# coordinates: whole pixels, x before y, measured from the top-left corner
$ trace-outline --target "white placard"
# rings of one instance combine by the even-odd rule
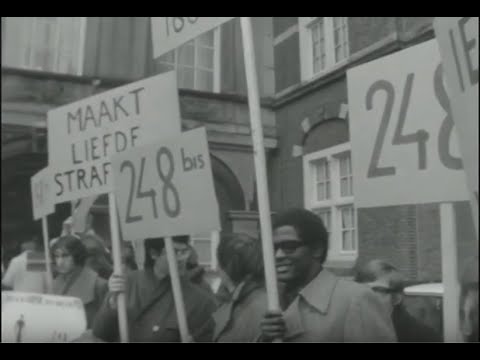
[[[53,184],[56,203],[87,197],[112,191],[112,171],[109,157],[113,154],[180,133],[181,127],[178,93],[175,72],[168,72],[102,93],[68,105],[57,108],[48,112],[48,130],[49,164],[53,174]]]
[[[2,292],[1,323],[2,321],[2,342],[20,342],[24,343],[35,342],[69,342],[78,338],[86,329],[86,317],[82,301],[78,298],[30,293],[10,292]]]
[[[459,150],[443,74],[438,46],[436,40],[431,40],[357,67],[348,71],[349,121],[352,145],[352,156],[355,202],[358,207],[368,207],[468,200],[469,198],[465,183],[465,175]]]
[[[130,241],[152,237],[165,237],[205,232],[220,229],[219,209],[214,187],[212,171],[205,128],[200,128],[183,133],[177,137],[115,155],[112,159],[114,173],[115,191],[123,238]]]
[[[153,45],[153,49],[154,57],[156,58],[172,50],[206,32],[234,18],[232,17],[152,17],[151,22]]]
[[[31,187],[32,201],[33,215],[35,221],[54,212],[55,211],[54,198],[52,183],[52,178],[48,168],[44,168],[36,174],[31,178]]]

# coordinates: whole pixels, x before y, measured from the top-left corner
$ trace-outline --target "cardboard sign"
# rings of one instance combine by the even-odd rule
[[[183,133],[177,137],[151,145],[131,150],[114,156],[112,160],[114,174],[115,192],[123,237],[127,240],[137,240],[152,237],[163,237],[189,234],[220,229],[219,211],[214,186],[206,133],[204,127]]]
[[[2,320],[2,342],[19,342],[23,343],[36,342],[69,342],[79,337],[86,329],[86,317],[83,305],[80,299],[76,298],[50,295],[43,295],[31,293],[9,292],[2,292],[2,306],[1,310]]]
[[[53,110],[48,112],[48,132],[49,162],[53,175],[53,184],[56,203],[87,197],[112,191],[112,172],[109,158],[112,154],[125,151],[136,146],[148,144],[162,138],[179,134],[181,130],[179,103],[175,72],[169,72],[123,86]]]
[[[431,40],[349,70],[347,74],[350,117],[349,121],[352,143],[352,156],[355,202],[358,207],[370,207],[424,203],[468,200],[468,194],[465,183],[465,175],[459,150],[443,74],[438,46],[436,40]]]
[[[478,56],[479,48],[478,37],[479,17],[439,17],[434,20],[434,26],[449,90],[454,122],[459,139],[459,144],[467,177],[467,183],[473,202],[474,213],[478,211],[478,192],[479,186],[478,169],[479,149],[478,126],[479,122],[478,111],[478,68],[479,60]],[[474,215],[478,233],[478,214]]]
[[[35,221],[54,212],[55,211],[54,198],[52,183],[52,178],[48,168],[44,168],[36,174],[31,178],[31,187],[32,201],[33,215]]]
[[[151,22],[154,58],[158,57],[172,50],[206,32],[234,18],[232,17],[152,17]]]

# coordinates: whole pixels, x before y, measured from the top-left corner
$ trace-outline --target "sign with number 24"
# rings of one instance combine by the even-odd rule
[[[457,136],[453,120],[438,47],[436,40],[431,40],[349,70],[347,75],[348,83],[350,130],[351,130],[355,201],[358,207],[369,207],[438,202],[468,200],[468,195],[465,183],[465,175],[457,141]]]
[[[151,145],[137,148],[116,155],[112,158],[115,191],[124,239],[129,241],[153,237],[163,237],[211,231],[220,229],[218,203],[216,198],[205,128],[199,128]]]

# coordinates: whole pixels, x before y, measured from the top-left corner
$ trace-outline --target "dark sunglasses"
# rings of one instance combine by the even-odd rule
[[[280,243],[274,244],[274,250],[275,254],[280,248],[286,254],[290,254],[294,253],[297,249],[303,246],[305,246],[305,243],[299,241],[291,240],[289,241],[285,241]]]

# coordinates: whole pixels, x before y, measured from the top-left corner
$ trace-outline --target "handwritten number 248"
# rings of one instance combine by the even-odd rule
[[[167,216],[173,218],[178,216],[181,211],[181,206],[178,192],[172,181],[175,169],[173,156],[170,150],[165,147],[161,147],[158,151],[156,157],[156,163],[157,173],[163,184],[162,189],[162,201],[164,210]],[[153,214],[154,219],[158,219],[158,212],[156,200],[157,193],[153,188],[148,191],[142,190],[143,178],[145,170],[145,166],[146,158],[142,156],[141,160],[138,184],[136,187],[136,173],[134,164],[128,160],[123,161],[120,168],[121,173],[128,167],[131,173],[130,190],[127,206],[126,219],[126,223],[131,223],[140,221],[144,218],[140,215],[132,215],[132,207],[134,196],[138,199],[147,198],[151,199]],[[168,165],[168,171],[164,172],[162,165],[162,158],[166,158]],[[172,204],[169,200],[173,199]]]
[[[169,36],[171,31],[171,27],[172,27],[176,34],[177,33],[181,32],[185,26],[185,22],[187,22],[190,24],[194,24],[198,21],[198,17],[167,17],[166,20],[166,28],[167,36]]]
[[[379,162],[388,126],[391,118],[395,97],[395,93],[393,85],[389,82],[384,80],[378,80],[370,86],[367,92],[366,99],[366,104],[367,110],[373,109],[373,98],[376,93],[381,90],[385,91],[387,96],[384,111],[374,146],[373,152],[368,171],[367,177],[370,178],[395,175],[396,171],[395,166],[388,166],[380,167]],[[440,128],[438,142],[438,150],[440,161],[446,168],[455,170],[462,169],[462,160],[451,155],[449,151],[449,143],[454,124],[452,118],[448,96],[443,84],[443,76],[442,65],[440,64],[435,71],[434,78],[434,89],[436,97],[440,104],[447,114],[442,123]],[[418,151],[418,168],[424,171],[427,167],[427,142],[431,135],[425,130],[419,130],[415,133],[408,134],[404,134],[403,131],[412,90],[414,79],[414,73],[409,73],[407,77],[401,101],[398,121],[394,134],[392,144],[397,145],[416,143]]]

